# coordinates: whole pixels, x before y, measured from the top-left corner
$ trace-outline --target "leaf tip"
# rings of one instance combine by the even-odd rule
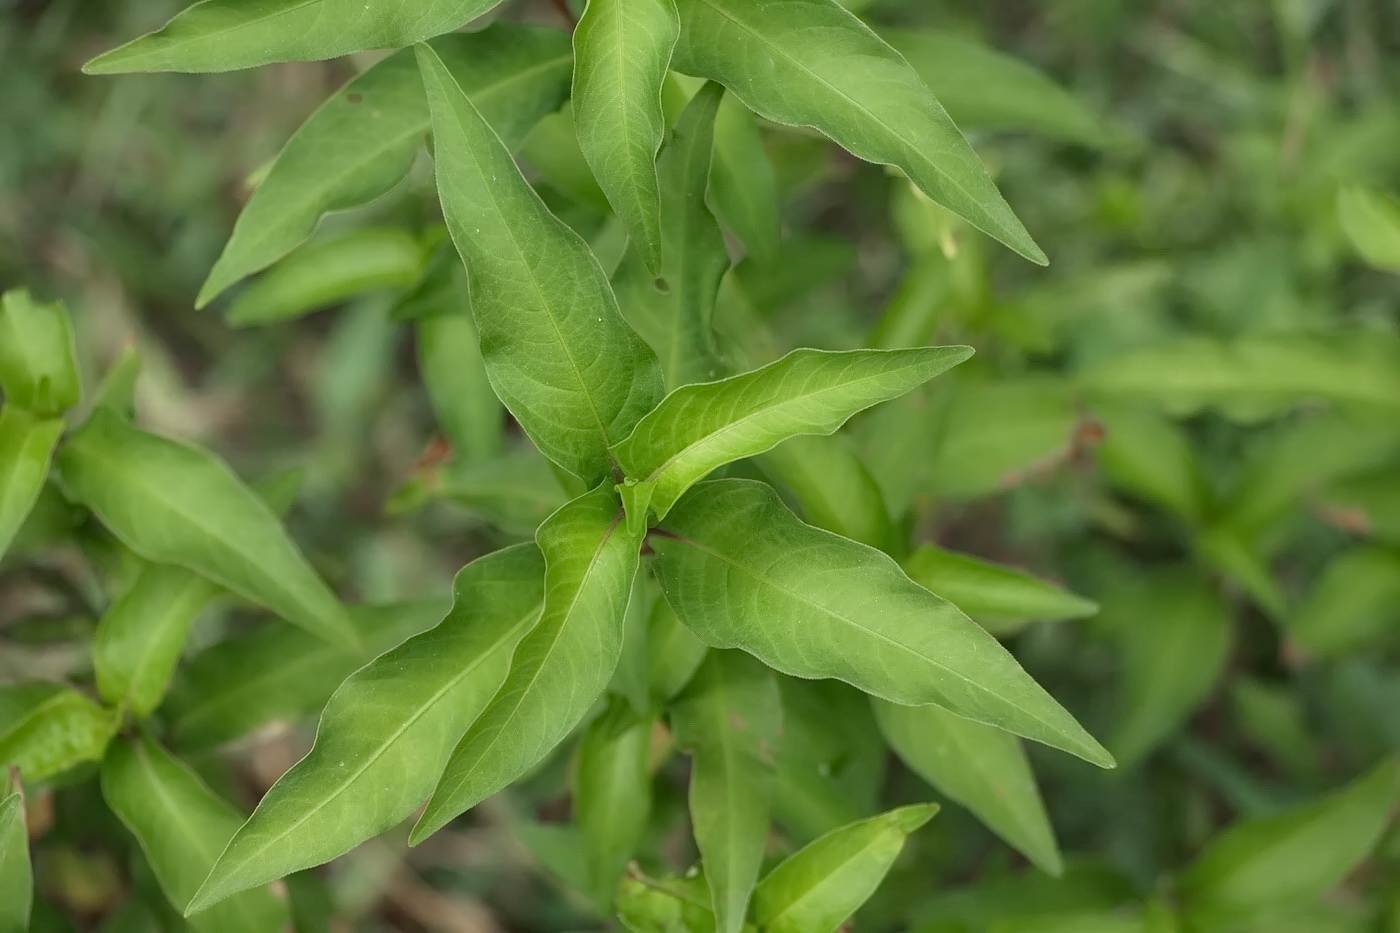
[[[940,803],[925,803],[905,806],[891,813],[894,821],[901,831],[907,835],[917,830],[930,821],[940,811]]]

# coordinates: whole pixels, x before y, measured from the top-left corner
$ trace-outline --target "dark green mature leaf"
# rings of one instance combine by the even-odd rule
[[[960,715],[1054,746],[1105,767],[1113,765],[1110,755],[1024,671],[999,643],[953,606],[914,583],[884,553],[799,522],[766,485],[748,480],[717,480],[697,486],[668,517],[662,533],[651,537],[658,580],[681,620],[713,647],[741,647],[777,669],[799,677],[840,679],[876,696],[907,705],[936,704]]]
[[[711,652],[691,683],[671,707],[670,718],[676,742],[693,757],[689,791],[690,819],[710,889],[718,933],[738,933],[743,927],[749,901],[761,869],[769,828],[769,814],[774,786],[774,767],[782,720],[781,702],[775,677],[769,669],[737,652]]]
[[[869,696],[839,681],[781,677],[779,683],[783,706],[782,737],[778,754],[774,818],[784,826],[787,837],[802,844],[842,825],[876,814],[885,783],[889,751],[873,714]]]
[[[219,586],[183,568],[167,564],[145,563],[125,591],[109,606],[99,622],[92,647],[97,686],[104,700],[114,706],[127,709],[136,717],[148,716],[162,701],[189,631],[198,615],[219,592]]]
[[[627,535],[616,496],[606,483],[562,507],[541,526],[536,538],[546,562],[544,604],[539,623],[523,638],[516,649],[504,684],[458,745],[424,813],[412,832],[411,841],[417,843],[481,800],[503,788],[545,757],[577,725],[607,686],[621,655],[624,617],[638,565],[640,538]]]
[[[673,0],[590,0],[574,32],[573,119],[580,147],[598,182],[651,272],[660,275],[662,256],[659,183],[655,162],[665,131],[660,92],[681,27]]]
[[[1370,264],[1379,268],[1400,272],[1400,201],[1383,192],[1353,185],[1343,188],[1338,194],[1337,213],[1343,229],[1355,248]]]
[[[420,45],[417,50],[432,111],[439,191],[448,225],[468,270],[473,307],[488,375],[497,393],[535,443],[551,459],[590,482],[603,477],[612,465],[608,449],[625,435],[662,394],[661,374],[654,352],[624,323],[602,269],[582,239],[549,212],[433,49]]]
[[[212,792],[193,771],[145,736],[114,743],[102,765],[101,780],[103,798],[139,843],[168,901],[183,913],[211,865],[239,824],[242,816],[230,805]],[[244,933],[284,929],[291,922],[286,903],[265,889],[248,892],[193,920],[191,925],[202,933]]]
[[[524,543],[469,563],[454,581],[454,608],[438,626],[401,644],[351,675],[327,702],[312,750],[277,782],[228,845],[189,908],[195,912],[241,891],[336,857],[407,818],[431,792],[456,742],[485,706],[506,676],[513,648],[538,615],[544,566],[538,548]]]
[[[873,894],[903,848],[907,836],[930,820],[938,810],[937,804],[921,804],[904,807],[834,830],[809,844],[777,866],[761,882],[754,894],[753,918],[765,933],[833,933]]]
[[[324,60],[367,49],[403,47],[454,30],[498,5],[502,0],[427,0],[406,4],[398,0],[201,0],[174,17],[165,27],[102,54],[83,66],[87,74],[108,74],[147,71],[218,72],[247,68],[282,61]]]
[[[1031,620],[1055,620],[1079,618],[1092,615],[1098,611],[1097,604],[1053,584],[1013,568],[981,560],[975,557],[927,545],[920,548],[902,563],[903,568],[912,580],[952,603],[987,629],[997,634],[1010,634]]]
[[[55,416],[79,403],[81,392],[71,321],[62,302],[47,303],[36,301],[26,290],[11,290],[0,296],[0,384],[9,405],[23,408],[36,415],[47,417]]]
[[[1165,574],[1144,580],[1113,599],[1104,609],[1104,619],[1118,625],[1123,647],[1123,694],[1120,717],[1109,745],[1124,765],[1136,763],[1171,733],[1212,690],[1226,663],[1232,640],[1232,622],[1229,610],[1209,583],[1193,575]]]
[[[1237,823],[1214,840],[1180,878],[1180,890],[1190,916],[1199,922],[1237,920],[1265,910],[1305,904],[1325,894],[1355,870],[1377,844],[1400,797],[1400,762],[1392,756],[1352,783],[1330,795],[1282,813]]]
[[[1047,259],[1003,200],[975,153],[924,82],[898,53],[833,0],[678,0],[683,32],[674,57],[677,70],[721,81],[755,112],[778,123],[816,127],[859,158],[900,167],[933,199],[1034,262],[1044,264]]]
[[[961,128],[1022,129],[1077,143],[1099,146],[1106,142],[1103,127],[1079,99],[1022,61],[969,38],[923,30],[881,30],[881,35],[907,59]]]
[[[1391,633],[1400,614],[1400,553],[1392,548],[1364,546],[1346,552],[1330,562],[1294,614],[1285,620],[1287,632],[1304,651],[1325,657],[1339,656],[1361,649]]]
[[[670,393],[614,451],[626,475],[656,483],[651,506],[663,518],[677,499],[697,481],[724,464],[769,450],[785,439],[800,434],[831,434],[857,412],[902,394],[968,358],[973,351],[965,347],[933,347],[907,350],[795,351],[767,366],[716,382],[682,387]]]
[[[724,91],[719,85],[709,84],[701,88],[681,114],[660,157],[657,170],[661,179],[660,212],[660,280],[635,248],[627,254],[613,281],[625,316],[658,353],[668,387],[715,379],[721,372],[712,323],[714,307],[722,276],[730,263],[723,236],[703,197],[711,169],[716,114]]]
[[[430,124],[430,114],[414,54],[406,48],[380,61],[336,92],[290,138],[246,204],[222,253],[199,293],[196,305],[201,308],[238,280],[273,263],[309,237],[324,213],[362,206],[389,192],[406,176]],[[462,88],[509,148],[518,148],[538,119],[555,109],[567,93],[571,59],[568,37],[557,30],[499,23],[477,33],[442,36],[431,43]]]
[[[146,559],[187,568],[321,636],[354,644],[357,637],[341,606],[284,531],[274,512],[213,453],[138,430],[107,410],[97,410],[85,426],[68,440],[57,458],[63,484],[70,497],[89,508],[131,549]]]
[[[894,550],[899,542],[880,488],[853,448],[842,435],[804,436],[790,438],[759,457],[758,461],[764,473],[795,494],[801,504],[804,518],[809,523],[887,552]]]
[[[0,686],[0,766],[18,766],[26,781],[41,781],[59,774],[80,763],[100,759],[118,724],[115,716],[73,689],[56,684],[29,683]]]
[[[362,653],[318,638],[302,630],[280,625],[270,625],[250,635],[225,641],[204,650],[179,670],[163,712],[170,723],[173,740],[181,749],[205,749],[248,734],[260,726],[276,720],[299,720],[321,709],[338,686],[370,656],[390,648],[439,622],[450,605],[446,600],[426,599],[382,606],[351,606],[350,616],[367,651]]]
[[[903,761],[941,793],[967,809],[1046,872],[1058,877],[1064,867],[1030,764],[1018,739],[1009,733],[953,715],[934,706],[910,707],[874,700],[874,709],[884,736]]]
[[[63,420],[38,417],[13,404],[6,404],[0,411],[0,557],[2,557],[37,501],[49,471],[50,461],[64,427]]]
[[[651,781],[648,766],[653,719],[637,716],[623,697],[613,697],[604,713],[590,723],[580,739],[572,782],[574,818],[582,837],[591,892],[601,911],[607,911],[628,863],[640,843],[650,817]]]
[[[0,798],[0,930],[20,932],[31,929],[29,925],[33,894],[33,879],[29,853],[29,843],[25,817],[24,798],[12,772],[4,783],[4,796]]]

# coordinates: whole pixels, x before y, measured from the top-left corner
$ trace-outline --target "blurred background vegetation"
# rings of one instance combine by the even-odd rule
[[[1040,874],[954,806],[922,833],[858,922],[858,930],[1141,930],[1150,921],[1116,908],[1148,898],[1224,825],[1320,795],[1400,748],[1400,353],[1400,278],[1367,265],[1347,238],[1336,208],[1345,185],[1400,191],[1400,8],[1388,0],[1086,0],[1048,5],[979,0],[876,0],[847,4],[905,38],[899,44],[942,97],[1053,264],[1036,269],[917,197],[903,181],[806,133],[765,126],[764,139],[781,199],[784,242],[774,257],[740,263],[723,291],[722,326],[755,362],[792,347],[971,343],[978,356],[920,396],[864,417],[846,432],[911,537],[1058,579],[1102,608],[1077,621],[994,620],[1024,664],[1121,757],[1111,774],[1035,747],[1030,750],[1069,868],[1061,881]],[[306,485],[289,519],[298,542],[350,601],[439,598],[462,563],[516,537],[559,497],[545,470],[459,476],[443,465],[409,327],[390,314],[406,288],[375,288],[278,327],[239,329],[192,303],[258,171],[306,116],[365,61],[278,65],[230,75],[83,77],[82,61],[174,14],[180,0],[0,0],[0,282],[69,303],[90,384],[133,343],[146,363],[137,401],[146,427],[209,444],[248,477],[302,466]],[[565,755],[407,856],[398,832],[342,859],[329,887],[291,884],[303,929],[599,930],[588,902],[573,893]],[[39,929],[177,929],[127,858],[128,844],[87,783],[38,800]],[[795,839],[928,791],[883,751],[864,707],[838,686],[784,698],[816,724],[786,767],[812,801],[778,816]],[[30,559],[22,549],[0,568],[0,680],[81,672],[95,611],[62,556]],[[261,728],[235,745],[186,752],[217,789],[246,808],[309,745],[315,713],[344,670],[245,717]],[[1370,865],[1335,894],[1249,930],[1400,930],[1400,836],[1392,830]],[[602,244],[609,234],[596,198],[543,125],[523,156],[563,217]],[[422,164],[390,197],[324,224],[322,234],[374,224],[432,229],[432,179]],[[683,761],[658,780],[653,861],[684,861]],[[245,610],[221,609],[196,628],[184,684],[201,675],[200,648],[266,622]],[[509,15],[558,25],[553,5],[519,0]],[[988,46],[1018,59],[1061,86],[985,57]]]

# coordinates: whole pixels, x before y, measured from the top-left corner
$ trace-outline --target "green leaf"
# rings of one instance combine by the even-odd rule
[[[597,180],[653,275],[660,274],[662,256],[659,183],[655,162],[665,131],[660,92],[681,27],[673,0],[589,0],[574,32],[573,117],[580,147]]]
[[[1336,657],[1363,649],[1392,633],[1400,600],[1400,553],[1390,547],[1362,546],[1344,553],[1330,562],[1294,614],[1285,619],[1286,631],[1305,652],[1325,657]]]
[[[887,552],[894,550],[900,544],[880,488],[851,445],[840,435],[826,436],[801,436],[788,439],[759,457],[758,461],[764,473],[795,494],[801,505],[805,520],[809,523]]]
[[[588,481],[597,481],[611,470],[609,450],[662,395],[661,374],[653,351],[624,323],[603,271],[583,240],[549,212],[432,48],[417,47],[432,112],[439,191],[450,231],[468,269],[473,307],[488,375],[500,398],[547,457]]]
[[[149,561],[183,566],[321,636],[355,645],[357,636],[336,598],[307,562],[266,503],[238,479],[226,465],[209,451],[140,431],[107,410],[97,410],[83,428],[68,439],[57,458],[64,488],[73,500],[91,509],[128,547]]]
[[[690,820],[712,894],[717,933],[738,933],[743,927],[749,901],[761,869],[769,828],[769,814],[774,784],[774,766],[782,719],[781,701],[775,677],[769,669],[742,654],[731,652],[711,652],[691,683],[671,707],[670,718],[676,742],[693,757],[689,792]]]
[[[908,705],[936,704],[957,714],[1056,747],[1104,767],[1113,766],[1110,755],[1016,663],[1015,659],[993,638],[954,607],[911,581],[886,554],[799,522],[766,485],[748,480],[719,480],[697,485],[650,540],[656,555],[654,569],[665,594],[682,621],[711,647],[740,647],[781,671],[803,678],[836,678],[887,700]]]
[[[654,705],[667,703],[685,688],[706,657],[708,649],[692,632],[681,623],[666,600],[658,598],[649,615],[646,641],[649,690]]]
[[[715,146],[709,192],[715,214],[743,245],[749,255],[762,264],[769,264],[777,253],[781,236],[780,206],[775,173],[753,113],[733,96],[728,94],[721,103],[715,126]]]
[[[626,518],[626,534],[639,538],[645,534],[649,523],[648,516],[650,501],[654,491],[654,484],[648,481],[640,481],[630,478],[614,487],[622,502]]]
[[[632,434],[614,449],[619,464],[628,476],[656,483],[651,507],[663,519],[677,499],[697,481],[724,464],[766,451],[789,437],[802,434],[831,434],[855,413],[906,392],[968,358],[972,351],[965,347],[932,347],[908,350],[795,351],[767,366],[716,382],[682,387],[672,392],[639,422]]]
[[[1391,463],[1346,478],[1331,485],[1323,495],[1326,505],[1340,513],[1357,517],[1365,532],[1378,539],[1394,544],[1400,543],[1400,484],[1395,483],[1395,464]]]
[[[90,60],[83,69],[86,74],[110,74],[143,71],[220,72],[260,66],[274,62],[323,60],[375,48],[400,48],[454,30],[498,5],[501,0],[424,0],[410,4],[388,0],[201,0],[177,15],[161,29],[131,41]]]
[[[56,684],[27,683],[14,685],[0,685],[0,766],[18,766],[26,782],[42,781],[59,774],[80,763],[100,759],[117,727],[116,717],[73,689]]]
[[[53,452],[64,429],[64,422],[60,419],[47,419],[35,416],[13,404],[6,404],[0,410],[0,558],[4,555],[38,499],[48,474]]]
[[[1105,602],[1103,621],[1119,626],[1123,653],[1123,687],[1119,719],[1109,745],[1123,765],[1136,764],[1180,726],[1185,719],[1208,695],[1225,667],[1232,641],[1232,622],[1230,611],[1212,587],[1193,574],[1165,573],[1143,579]]]
[[[637,871],[634,866],[619,885],[615,900],[618,919],[626,929],[635,933],[716,933],[715,918],[710,909],[710,895],[703,873],[683,878],[670,877],[659,879],[649,878]]]
[[[1141,406],[1100,405],[1093,412],[1103,427],[1103,438],[1095,449],[1095,456],[1110,482],[1150,501],[1163,505],[1188,522],[1199,523],[1205,519],[1211,504],[1211,492],[1204,471],[1188,434],[1158,412]]]
[[[1100,147],[1107,142],[1103,127],[1078,98],[1040,72],[1012,56],[964,37],[929,30],[881,30],[881,35],[906,58],[960,127],[1026,130],[1071,142]]]
[[[544,605],[539,623],[522,639],[513,656],[506,681],[458,745],[431,800],[409,838],[414,845],[478,802],[505,787],[545,757],[581,720],[606,687],[621,655],[624,617],[638,565],[640,539],[626,535],[621,510],[613,491],[605,484],[565,505],[541,526],[536,538],[546,560]]]
[[[723,235],[701,196],[710,177],[716,115],[724,90],[717,84],[703,86],[681,114],[659,158],[657,170],[661,179],[660,212],[660,279],[635,248],[628,253],[612,281],[628,320],[658,353],[668,386],[713,380],[722,372],[715,341],[712,319],[720,282],[730,262]]]
[[[327,702],[312,750],[270,789],[252,816],[233,837],[189,908],[197,912],[235,893],[330,860],[409,817],[432,790],[456,742],[489,701],[506,676],[512,650],[538,614],[543,566],[538,549],[525,543],[472,562],[456,577],[453,609],[440,624],[393,649],[351,675]]]
[[[0,930],[19,932],[29,930],[30,916],[33,894],[33,879],[29,853],[29,841],[26,827],[24,798],[12,772],[6,782],[4,798],[0,798]]]
[[[11,290],[0,296],[0,384],[9,405],[21,407],[36,415],[45,417],[56,416],[79,403],[81,391],[72,327],[66,308],[59,302],[45,303],[36,301],[26,290]]]
[[[974,152],[927,86],[905,60],[855,17],[831,0],[678,0],[683,32],[674,57],[677,70],[720,81],[759,115],[782,124],[816,127],[862,160],[898,166],[933,199],[1035,263],[1044,264],[1047,260],[997,191]]]
[[[1352,244],[1368,263],[1378,268],[1400,272],[1400,202],[1386,193],[1350,184],[1339,191],[1337,202],[1337,213],[1343,229]]]
[[[364,663],[365,657],[388,649],[439,622],[449,607],[445,600],[426,599],[382,606],[351,606],[349,614],[368,652],[363,653],[320,639],[302,630],[280,625],[270,625],[254,633],[216,644],[197,655],[179,670],[162,713],[169,721],[173,741],[182,749],[203,750],[247,734],[274,720],[297,721],[321,709],[341,682]]]
[[[912,580],[955,605],[994,634],[1010,634],[1029,621],[1040,620],[1050,621],[1086,617],[1098,612],[1097,604],[1053,584],[1016,569],[982,560],[973,556],[924,545],[903,562],[903,568]]]
[[[1377,844],[1400,795],[1400,763],[1393,756],[1339,791],[1279,814],[1240,822],[1216,837],[1181,876],[1179,888],[1189,915],[1196,921],[1238,919],[1269,909],[1306,904],[1322,896],[1352,873]]]
[[[184,568],[166,564],[144,563],[131,583],[101,617],[92,645],[93,660],[99,694],[111,705],[129,710],[135,717],[145,717],[155,710],[162,700],[190,629],[199,614],[219,592],[218,586]]]
[[[837,827],[876,814],[885,784],[889,753],[874,716],[869,697],[843,683],[830,680],[802,680],[786,676],[779,679],[783,705],[783,728],[777,764],[778,785],[773,813],[791,839],[803,844]]]
[[[115,742],[104,760],[101,773],[102,794],[109,807],[136,838],[165,895],[177,911],[183,912],[208,870],[240,823],[240,813],[210,790],[193,771],[145,736],[132,740]],[[266,889],[248,892],[191,922],[202,933],[231,933],[285,929],[291,921],[286,903]]]
[[[491,388],[481,356],[476,325],[470,314],[467,296],[462,288],[462,305],[458,313],[435,314],[419,320],[416,325],[418,362],[424,386],[440,427],[453,449],[454,461],[471,464],[487,461],[504,453],[504,409]],[[453,251],[449,261],[460,270],[460,261]]]
[[[430,498],[448,501],[477,517],[513,534],[531,535],[541,522],[568,500],[549,463],[535,450],[527,446],[494,459],[477,463],[451,464],[418,477],[390,503],[390,511],[402,511]]]
[[[345,231],[311,241],[290,254],[240,294],[227,312],[226,321],[233,326],[263,325],[290,320],[369,291],[408,287],[418,281],[424,264],[423,248],[413,236],[399,228],[369,228]]]
[[[754,894],[753,919],[765,933],[834,933],[874,892],[902,850],[907,836],[930,820],[938,810],[937,804],[921,804],[898,808],[878,816],[837,829],[817,839],[775,867],[760,884]]]
[[[618,884],[645,831],[651,808],[651,782],[648,766],[653,720],[637,716],[622,697],[613,697],[604,713],[590,723],[580,739],[572,782],[574,818],[582,838],[591,892],[601,912],[610,908]]]
[[[203,307],[231,285],[284,256],[309,237],[324,214],[362,206],[389,192],[407,175],[430,124],[429,109],[413,53],[406,48],[378,62],[332,95],[290,138],[246,204],[223,251],[199,293],[196,307]],[[556,108],[566,95],[572,57],[567,36],[557,30],[499,23],[477,33],[442,36],[431,43],[476,106],[509,147],[517,149],[538,119]]]
[[[1235,421],[1256,421],[1317,398],[1364,410],[1393,413],[1400,405],[1400,337],[1381,330],[1354,330],[1328,334],[1256,333],[1227,342],[1212,337],[1193,335],[1112,357],[1079,374],[1080,385],[1090,393],[1105,398],[1130,398],[1152,403],[1172,414],[1189,414],[1208,407],[1218,408]]]
[[[1059,876],[1063,869],[1062,860],[1027,757],[1018,739],[1008,733],[954,715],[933,706],[909,707],[876,700],[873,705],[883,735],[907,766],[951,800],[963,806],[1048,874]]]

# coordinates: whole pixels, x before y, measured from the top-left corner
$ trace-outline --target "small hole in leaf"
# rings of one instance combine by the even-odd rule
[[[363,102],[363,95],[359,93],[351,93],[346,96],[347,101],[352,104],[357,104]]]
[[[655,289],[663,294],[670,294],[670,286],[664,277],[657,277],[654,282]]]

